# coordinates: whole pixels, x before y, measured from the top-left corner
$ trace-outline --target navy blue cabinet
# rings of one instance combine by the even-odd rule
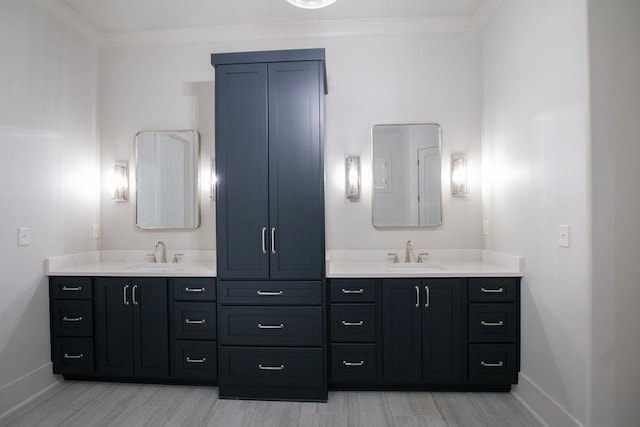
[[[383,281],[382,287],[383,335],[383,381],[388,384],[458,384],[462,383],[463,317],[462,280],[458,279],[389,279]]]
[[[270,56],[265,52],[256,53],[255,63],[232,63],[238,58],[228,54],[213,55],[212,62],[216,69],[216,172],[218,176],[217,199],[217,269],[219,279],[262,279],[301,280],[322,279],[324,270],[324,229],[322,119],[324,86],[322,53],[314,60],[268,62]],[[296,58],[296,50],[290,56]]]
[[[169,375],[168,322],[167,307],[167,288],[166,279],[156,278],[95,278],[96,332],[96,372],[98,376],[111,377],[164,378]]]
[[[301,50],[214,54],[211,59],[215,70],[215,130],[217,188],[216,213],[219,335],[219,397],[312,400],[327,399],[324,291],[324,209],[323,134],[324,49]]]

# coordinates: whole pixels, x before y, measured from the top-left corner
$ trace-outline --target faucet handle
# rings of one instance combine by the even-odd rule
[[[149,259],[151,260],[150,262],[156,263],[157,261],[155,254],[156,253],[145,254],[145,259]]]
[[[428,255],[430,254],[425,252],[423,253],[419,253],[418,257],[416,262],[419,263],[423,263],[423,256],[426,257],[430,256]]]
[[[183,259],[184,255],[184,253],[175,253],[173,257],[173,263],[178,263]]]
[[[399,259],[397,253],[387,253],[389,261],[393,263],[399,263]]]

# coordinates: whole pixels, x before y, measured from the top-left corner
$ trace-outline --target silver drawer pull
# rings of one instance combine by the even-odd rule
[[[482,361],[481,360],[481,365],[485,367],[503,367],[503,363],[504,362],[500,361],[496,363],[493,363]]]
[[[484,326],[488,326],[492,327],[497,326],[503,326],[504,324],[505,323],[501,320],[497,322],[491,322],[481,321],[481,325]]]
[[[84,357],[84,355],[85,354],[81,353],[77,355],[71,355],[67,353],[65,353],[63,357],[65,358],[63,359],[80,359]]]
[[[277,371],[283,370],[285,369],[285,365],[282,364],[278,366],[267,366],[260,364],[258,366],[260,370]]]
[[[262,247],[262,252],[263,254],[267,254],[266,236],[267,228],[268,227],[263,227],[262,230],[262,237],[261,241]]]
[[[198,359],[192,359],[189,357],[187,357],[186,360],[187,363],[205,363],[207,359],[203,357],[204,358]]]
[[[70,286],[63,286],[62,289],[62,291],[80,291],[82,290],[82,286],[78,286],[74,287]]]
[[[198,288],[185,287],[184,290],[185,292],[192,293],[200,293],[205,291],[205,289],[204,287]]]
[[[276,247],[275,243],[276,237],[276,227],[272,227],[271,230],[271,254],[276,254]]]
[[[344,294],[362,294],[364,293],[364,289],[361,288],[356,290],[357,289],[348,289],[342,288],[341,291]]]
[[[83,320],[83,318],[82,316],[76,317],[70,317],[64,316],[62,319],[63,321],[68,322],[79,322]]]
[[[186,320],[185,318],[185,323],[188,324],[204,324],[206,323],[206,319],[196,320],[191,320],[187,318]]]
[[[276,291],[262,291],[258,290],[257,293],[258,295],[263,296],[278,296],[283,295],[284,292],[282,290]]]
[[[342,323],[343,326],[362,326],[364,325],[364,321],[352,322],[348,322],[343,320]]]
[[[502,287],[496,289],[484,288],[484,287],[480,289],[482,293],[504,293],[504,288]]]
[[[348,362],[343,360],[342,362],[344,366],[352,367],[356,367],[363,366],[365,362],[364,361],[354,362]]]
[[[261,329],[282,329],[284,328],[284,324],[274,325],[264,325],[260,323],[258,323],[257,326]]]

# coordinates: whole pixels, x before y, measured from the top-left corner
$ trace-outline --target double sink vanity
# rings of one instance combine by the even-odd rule
[[[520,258],[478,250],[423,250],[409,242],[399,251],[326,251],[325,246],[324,96],[327,92],[324,48],[295,50],[212,54],[211,63],[215,69],[215,159],[210,167],[218,180],[210,195],[215,198],[216,251],[196,251],[167,254],[165,245],[158,241],[151,257],[140,251],[106,251],[50,259],[46,270],[50,278],[51,348],[54,372],[67,378],[130,381],[173,382],[217,385],[220,398],[284,399],[326,401],[329,389],[402,389],[507,390],[518,380],[520,353]],[[443,227],[440,126],[433,124],[375,125],[372,131],[372,224],[373,228]],[[193,229],[199,227],[199,137],[196,131],[141,131],[136,136],[136,223],[139,229]],[[350,201],[359,198],[359,177],[345,185]],[[426,241],[428,230],[419,230],[415,237]],[[346,161],[358,172],[359,158]]]
[[[105,251],[47,260],[47,273],[50,278],[51,347],[54,372],[67,378],[219,385],[225,389],[221,397],[311,400],[326,400],[328,389],[508,390],[516,383],[519,369],[521,259],[480,250],[431,250],[429,258],[420,263],[403,263],[404,251],[398,251],[400,262],[389,261],[389,251],[328,251],[326,259],[326,281],[228,282],[217,280],[214,252],[190,253],[180,263],[157,263],[144,261],[144,253]]]

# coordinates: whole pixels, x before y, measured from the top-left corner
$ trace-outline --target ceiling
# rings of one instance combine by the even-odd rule
[[[112,33],[226,25],[264,24],[315,21],[398,18],[403,17],[426,17],[450,15],[473,15],[487,0],[340,0],[325,9],[307,10],[294,7],[284,0],[60,0],[102,33]]]

